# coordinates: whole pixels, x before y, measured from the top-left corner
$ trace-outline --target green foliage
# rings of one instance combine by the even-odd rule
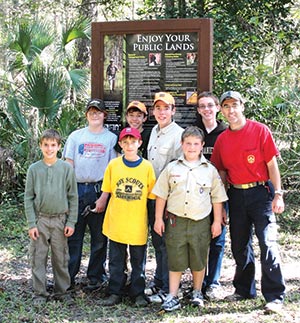
[[[38,139],[41,132],[45,129],[50,127],[58,129],[65,136],[69,134],[68,130],[74,130],[81,118],[77,114],[82,100],[86,101],[89,84],[89,71],[83,68],[81,69],[75,68],[76,62],[76,39],[89,39],[90,25],[90,20],[81,18],[77,20],[70,20],[60,33],[51,22],[31,21],[24,19],[12,29],[7,31],[7,39],[10,39],[4,50],[7,58],[7,71],[5,77],[0,81],[3,86],[1,97],[0,124],[1,146],[9,148],[13,151],[17,169],[19,186],[23,191],[24,179],[28,165],[39,158]],[[11,189],[8,182],[3,190]],[[68,111],[69,116],[65,115]]]
[[[282,158],[280,165],[285,185],[289,190],[300,185],[296,179],[300,171],[298,162],[299,154],[299,80],[300,62],[299,1],[287,0],[255,0],[251,1],[207,0],[148,0],[135,2],[124,0],[113,1],[67,0],[56,2],[47,0],[42,3],[20,0],[17,7],[14,1],[7,1],[0,12],[1,24],[2,65],[5,71],[0,79],[0,98],[0,124],[1,146],[11,146],[21,159],[20,165],[26,165],[36,156],[32,151],[34,142],[40,131],[49,126],[57,127],[66,137],[71,129],[84,122],[80,112],[90,87],[88,62],[91,20],[98,20],[101,14],[105,20],[124,19],[134,7],[140,19],[191,18],[208,17],[214,19],[214,72],[213,89],[218,96],[225,90],[234,89],[240,91],[247,100],[247,117],[256,119],[269,125],[280,147]],[[51,21],[46,17],[53,17]]]
[[[197,17],[208,17],[214,19],[214,85],[213,90],[218,95],[227,90],[233,89],[241,92],[247,100],[246,109],[246,116],[267,124],[273,132],[281,152],[280,167],[285,188],[289,190],[299,189],[300,185],[299,176],[300,131],[299,98],[300,61],[299,56],[300,47],[299,16],[299,1],[283,0],[226,1],[222,0],[200,1],[163,1],[147,0],[138,12],[141,17],[151,19]]]
[[[39,112],[39,117],[43,119],[44,118],[50,121],[56,116],[60,107],[65,96],[66,91],[65,86],[65,82],[62,73],[58,70],[54,70],[42,65],[28,71],[24,76],[24,91],[25,95],[23,101],[25,105],[30,108],[38,108]]]

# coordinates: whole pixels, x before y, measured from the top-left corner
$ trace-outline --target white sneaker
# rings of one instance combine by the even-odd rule
[[[153,283],[150,283],[149,287],[144,290],[145,295],[149,296],[157,294],[160,290],[160,288]]]
[[[283,302],[280,300],[275,300],[270,302],[269,302],[264,306],[264,310],[266,314],[278,313],[279,315],[282,311],[283,306]]]
[[[202,307],[204,307],[204,301],[202,293],[200,290],[193,290],[191,299],[190,303],[195,306]]]
[[[168,294],[162,290],[161,290],[156,294],[152,294],[154,295],[149,296],[149,299],[151,303],[163,303],[165,300]]]
[[[210,286],[206,289],[205,293],[205,297],[210,301],[213,301],[220,300],[224,298],[222,295],[223,290],[222,290],[221,286]]]

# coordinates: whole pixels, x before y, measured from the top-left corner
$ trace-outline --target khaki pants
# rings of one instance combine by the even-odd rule
[[[37,223],[37,227],[39,231],[39,238],[36,240],[31,240],[30,247],[30,253],[32,272],[33,289],[35,294],[47,297],[49,294],[46,289],[46,269],[49,250],[51,246],[51,261],[54,279],[54,294],[57,296],[65,294],[70,285],[70,278],[68,270],[69,253],[68,248],[67,239],[64,235],[64,229],[66,221],[66,217],[65,213],[60,215],[50,216],[39,215]]]

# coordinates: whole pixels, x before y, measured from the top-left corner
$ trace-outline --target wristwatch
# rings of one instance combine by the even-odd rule
[[[279,194],[277,195],[283,196],[284,191],[280,189],[281,190],[276,190],[275,189],[274,194]]]

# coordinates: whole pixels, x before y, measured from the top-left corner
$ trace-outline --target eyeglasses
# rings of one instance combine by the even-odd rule
[[[198,105],[198,108],[201,109],[205,109],[207,107],[209,109],[211,109],[216,106],[214,105],[216,104],[210,103],[206,105],[202,104]]]

